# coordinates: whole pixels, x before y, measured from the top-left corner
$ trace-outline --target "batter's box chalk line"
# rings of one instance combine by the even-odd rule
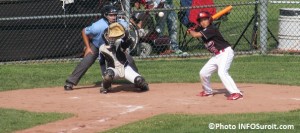
[[[129,113],[134,112],[140,109],[143,109],[145,107],[143,106],[139,106],[129,105],[125,107],[128,108],[124,111],[120,113],[121,115]]]
[[[75,96],[73,97],[69,97],[69,99],[80,99],[80,97]]]
[[[290,99],[298,101],[300,101],[300,98],[290,98]]]
[[[65,129],[57,133],[66,133],[70,131],[73,132],[71,131],[76,131],[81,129],[89,125],[92,125],[96,123],[103,123],[107,121],[111,120],[115,117],[122,115],[123,115],[134,112],[136,111],[144,108],[144,105],[124,105],[118,104],[113,107],[122,108],[126,108],[124,109],[120,109],[123,110],[121,113],[116,114],[113,116],[109,117],[105,117],[95,121],[91,123],[87,123],[83,126],[77,126],[70,129],[69,130]]]
[[[123,108],[124,108],[126,109],[117,115],[122,115],[137,111],[138,110],[142,109],[145,107],[142,105],[137,105],[139,106],[131,105],[124,105],[118,104],[114,107]],[[112,119],[114,117],[107,117],[103,118],[99,120],[96,120],[101,123],[102,123]]]
[[[107,121],[113,118],[105,117],[107,118],[103,118],[99,120],[97,121],[101,123],[102,123]]]
[[[287,100],[291,100],[300,101],[300,98],[272,98],[274,99]]]

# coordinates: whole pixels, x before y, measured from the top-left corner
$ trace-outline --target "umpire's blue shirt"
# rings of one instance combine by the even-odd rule
[[[108,22],[104,19],[102,18],[91,25],[85,28],[85,34],[91,37],[92,37],[92,42],[98,49],[101,43],[102,45],[104,42],[103,38],[102,40],[102,36],[104,32],[104,31],[108,26]]]
[[[102,37],[103,34],[106,28],[108,28],[109,24],[106,20],[102,18],[91,25],[85,28],[84,31],[85,29],[85,34],[92,37],[92,42],[98,49],[100,46],[100,45],[105,43]],[[122,24],[126,22],[122,19],[117,20]]]

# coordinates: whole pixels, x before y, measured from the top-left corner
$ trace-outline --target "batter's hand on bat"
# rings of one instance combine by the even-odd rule
[[[195,31],[195,27],[191,27],[187,29],[187,34],[190,34],[192,32],[190,31]]]
[[[194,30],[188,30],[187,33],[193,37],[196,38],[201,38],[203,35],[201,33]]]

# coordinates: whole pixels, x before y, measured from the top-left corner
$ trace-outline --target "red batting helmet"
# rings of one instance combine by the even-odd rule
[[[200,19],[204,18],[208,18],[211,24],[213,20],[211,14],[208,12],[206,11],[202,11],[198,14],[197,21],[200,22]]]

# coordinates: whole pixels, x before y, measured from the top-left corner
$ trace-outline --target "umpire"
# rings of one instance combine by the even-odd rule
[[[118,12],[117,8],[111,5],[107,5],[102,8],[101,13],[102,15],[100,19],[91,25],[87,27],[82,30],[82,37],[86,48],[85,51],[84,56],[81,62],[77,65],[75,69],[65,82],[64,88],[66,91],[70,90],[74,90],[73,89],[74,84],[76,86],[81,78],[95,61],[97,58],[99,54],[99,49],[100,45],[105,43],[103,39],[102,38],[104,31],[109,25],[110,24],[116,22],[117,18],[117,14]],[[117,20],[120,21],[122,20]]]

